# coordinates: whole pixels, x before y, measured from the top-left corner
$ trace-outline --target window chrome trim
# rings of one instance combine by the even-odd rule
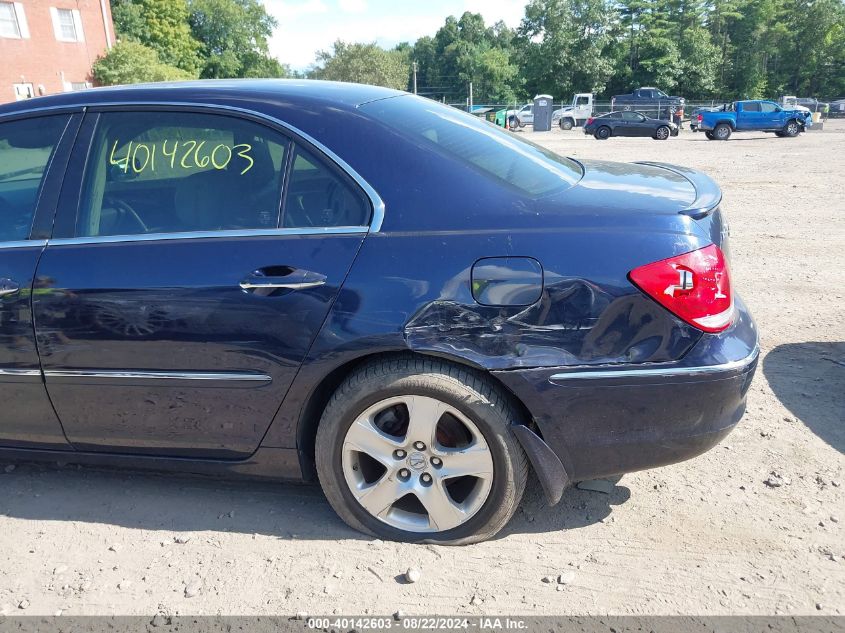
[[[37,247],[44,248],[47,244],[47,240],[20,240],[4,242],[0,242],[0,249],[13,249],[31,247]]]
[[[756,361],[759,354],[759,346],[755,346],[751,353],[743,359],[715,365],[686,367],[667,367],[640,369],[621,368],[617,369],[590,371],[577,371],[553,374],[548,380],[554,384],[565,384],[569,381],[586,380],[613,379],[673,377],[694,377],[729,372],[744,369]]]
[[[186,101],[158,101],[140,100],[138,101],[119,101],[83,102],[72,105],[49,106],[28,108],[6,113],[0,112],[0,122],[6,115],[15,116],[21,114],[36,114],[53,110],[75,110],[80,111],[91,108],[130,107],[177,107],[248,115],[270,123],[281,128],[312,145],[326,156],[362,188],[370,200],[373,207],[373,214],[367,232],[380,232],[385,214],[385,203],[372,186],[345,161],[322,143],[311,136],[286,122],[271,115],[246,108],[228,105]]]
[[[46,242],[50,246],[134,242],[231,238],[250,237],[314,236],[325,235],[350,235],[367,233],[369,229],[365,226],[355,227],[334,227],[301,229],[297,228],[229,230],[221,231],[200,231],[119,235],[51,239]]]
[[[267,383],[272,382],[272,377],[265,374],[246,372],[192,372],[158,371],[106,370],[46,370],[44,374],[46,378],[87,378],[129,380],[163,380],[186,381],[220,381],[253,382]]]

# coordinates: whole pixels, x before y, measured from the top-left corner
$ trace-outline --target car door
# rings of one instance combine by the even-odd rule
[[[356,182],[321,152],[262,119],[205,109],[105,109],[89,112],[63,190],[54,233],[38,265],[36,282],[44,291],[33,304],[46,387],[71,443],[80,450],[213,458],[242,458],[256,450],[341,286],[368,228],[374,205]]]
[[[625,135],[628,136],[640,137],[653,135],[652,126],[646,123],[646,117],[637,112],[627,111],[622,113],[624,125]]]
[[[760,129],[761,120],[760,105],[758,102],[752,102],[739,102],[737,105],[736,119],[737,121],[736,126],[738,130],[753,130]]]
[[[778,105],[773,102],[764,101],[759,103],[760,113],[760,118],[757,129],[774,130],[780,130],[785,123],[782,109]]]
[[[41,373],[32,316],[32,297],[44,291],[34,282],[37,263],[46,243],[44,229],[52,224],[58,189],[81,115],[68,114],[30,115],[0,118],[0,392],[3,404],[0,414],[0,447],[49,448],[69,448],[62,429],[49,401]]]

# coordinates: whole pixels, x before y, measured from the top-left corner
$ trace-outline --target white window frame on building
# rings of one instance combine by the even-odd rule
[[[71,9],[51,7],[50,10],[55,36],[58,41],[67,42],[84,42],[84,34],[80,12],[75,9]]]
[[[35,96],[33,84],[31,83],[15,83],[13,85],[16,101],[19,101],[32,98]]]
[[[0,1],[0,9],[3,13],[0,16],[0,37],[14,39],[30,39],[30,34],[23,5],[19,2],[12,2]]]

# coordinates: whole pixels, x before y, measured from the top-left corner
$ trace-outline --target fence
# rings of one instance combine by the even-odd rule
[[[655,118],[671,118],[673,112],[678,106],[670,102],[659,102],[641,106],[630,104],[620,104],[614,109],[619,110],[634,110]],[[733,102],[733,100],[710,99],[712,100],[686,101],[684,105],[684,120],[688,121],[692,113],[701,108],[717,108]],[[473,104],[472,113],[482,116],[488,116],[502,110],[512,110],[517,111],[526,104],[520,103],[500,104]],[[611,100],[593,101],[593,115],[600,115],[614,110]],[[841,111],[831,107],[828,117],[845,116],[845,110]],[[562,102],[554,102],[554,110],[570,106],[571,102]],[[467,103],[450,103],[451,106],[467,111],[469,107]],[[823,111],[824,102],[817,102],[815,107],[808,106],[811,111]]]

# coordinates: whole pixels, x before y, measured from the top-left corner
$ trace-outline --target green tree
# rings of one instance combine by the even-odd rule
[[[96,82],[100,85],[120,85],[138,83],[189,79],[193,77],[184,70],[162,63],[155,50],[135,41],[124,41],[118,43],[105,55],[97,59],[93,66],[93,75]]]
[[[776,20],[784,27],[781,33],[779,52],[778,88],[799,95],[819,94],[822,90],[841,90],[845,79],[845,6],[841,0],[781,0]]]
[[[317,66],[309,72],[309,78],[369,84],[404,90],[408,88],[409,66],[409,57],[407,49],[403,49],[388,51],[380,47],[375,43],[347,43],[341,40],[337,40],[330,51],[320,51],[317,56]]]
[[[136,41],[156,51],[161,62],[184,70],[193,75],[198,74],[200,63],[199,54],[200,44],[192,35],[188,21],[188,8],[185,0],[112,0],[112,11],[116,31],[120,39]]]
[[[568,98],[575,92],[603,92],[614,73],[614,57],[611,53],[617,9],[609,0],[531,0],[526,7],[525,16],[518,30],[523,72],[529,96],[535,93],[548,93],[558,98]]]
[[[201,43],[201,63],[200,76],[204,78],[255,77],[286,77],[289,70],[269,54],[268,40],[277,24],[274,18],[267,13],[263,5],[257,0],[188,0],[189,23],[194,38]]]
[[[473,84],[475,103],[500,103],[513,101],[521,85],[518,66],[514,60],[514,34],[502,21],[488,27],[480,14],[466,12],[459,18],[450,16],[433,37],[421,37],[414,46],[412,54],[418,65],[418,82],[423,93],[433,97],[442,97],[452,101],[461,101],[468,95],[469,83]]]

